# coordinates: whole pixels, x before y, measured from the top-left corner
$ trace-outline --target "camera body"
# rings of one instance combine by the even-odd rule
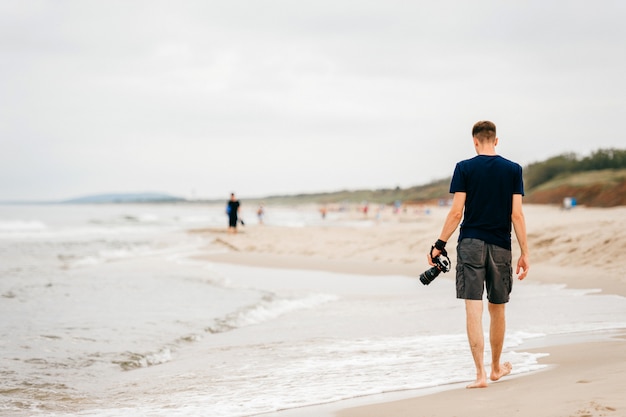
[[[440,255],[432,259],[435,266],[429,269],[422,273],[419,277],[420,281],[425,285],[429,285],[441,272],[447,273],[451,268],[451,262],[444,250]]]

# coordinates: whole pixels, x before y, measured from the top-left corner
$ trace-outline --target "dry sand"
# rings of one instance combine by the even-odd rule
[[[363,406],[336,412],[339,417],[398,416],[416,417],[433,416],[566,416],[571,417],[626,416],[626,337],[619,336],[609,340],[542,347],[541,352],[549,351],[550,356],[540,361],[556,365],[545,371],[520,377],[504,379],[482,390],[454,389],[411,399]],[[437,237],[448,209],[435,207],[427,215],[421,207],[396,215],[386,210],[374,226],[361,213],[353,212],[344,215],[356,221],[349,227],[330,222],[324,226],[296,228],[248,225],[235,235],[226,234],[224,229],[207,229],[190,231],[216,237],[209,250],[223,249],[206,257],[214,261],[278,268],[315,269],[349,273],[383,275],[387,274],[416,276],[428,267],[425,258],[431,244]],[[525,209],[531,258],[531,268],[527,280],[545,283],[559,283],[575,288],[596,288],[605,293],[626,296],[626,277],[622,271],[626,270],[626,207],[607,209],[577,208],[567,211],[552,206],[526,205]],[[514,241],[514,259],[519,253]],[[468,366],[472,366],[468,351]]]

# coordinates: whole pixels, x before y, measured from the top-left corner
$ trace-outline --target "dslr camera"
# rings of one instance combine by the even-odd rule
[[[447,255],[447,251],[445,249],[441,249],[441,254],[434,258],[431,259],[435,265],[421,274],[419,278],[423,285],[429,285],[434,279],[438,277],[441,272],[447,273],[451,268],[451,262]],[[432,248],[431,251],[432,254]]]

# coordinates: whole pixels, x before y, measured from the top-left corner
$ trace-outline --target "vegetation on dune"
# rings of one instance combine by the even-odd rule
[[[546,161],[529,164],[525,169],[525,185],[527,189],[526,202],[544,204],[559,204],[567,197],[574,197],[578,203],[589,206],[606,207],[626,205],[626,150],[612,149],[601,149],[586,157],[580,158],[573,154],[565,154],[550,158]]]
[[[546,161],[529,164],[525,169],[525,184],[528,189],[532,189],[550,181],[558,177],[568,176],[576,173],[594,171],[626,169],[626,150],[610,149],[601,149],[594,152],[589,156],[580,159],[576,154],[570,153],[564,154],[550,158]]]

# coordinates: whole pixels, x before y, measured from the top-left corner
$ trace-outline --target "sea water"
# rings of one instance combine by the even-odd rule
[[[212,238],[187,231],[194,228],[225,226],[223,207],[184,205],[45,205],[0,207],[0,416],[248,416],[388,392],[429,389],[474,379],[465,333],[463,304],[454,298],[453,280],[443,275],[426,288],[415,276],[364,276],[315,271],[257,268],[199,261],[197,255],[205,253]],[[537,360],[543,354],[524,352],[524,343],[549,336],[626,327],[626,301],[623,297],[595,294],[594,290],[571,290],[558,285],[538,285],[527,281],[515,284],[514,299],[508,307],[508,331],[502,358],[513,363],[515,375],[542,369]],[[322,221],[314,210],[275,209],[266,222],[287,227],[302,227]],[[340,227],[355,226],[333,214],[323,222]]]

